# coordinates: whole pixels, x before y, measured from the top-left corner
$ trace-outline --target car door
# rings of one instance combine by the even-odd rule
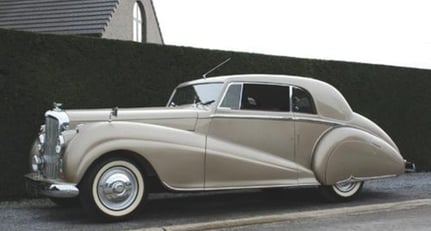
[[[332,128],[333,124],[320,118],[320,117],[317,113],[313,98],[307,90],[296,86],[292,88],[292,109],[295,122],[295,162],[306,170],[298,172],[298,183],[302,185],[319,184],[312,169],[313,152],[317,142],[325,132]]]
[[[297,184],[298,166],[294,161],[295,157],[294,124],[291,108],[290,94],[291,90],[290,86],[263,83],[230,83],[220,103],[212,116],[208,133],[205,163],[205,185],[206,189],[227,188],[285,186]]]

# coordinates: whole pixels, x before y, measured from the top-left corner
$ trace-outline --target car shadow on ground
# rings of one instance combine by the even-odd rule
[[[318,188],[310,188],[308,189],[272,189],[244,191],[235,191],[212,194],[198,193],[195,194],[191,193],[176,197],[170,198],[155,198],[149,200],[144,209],[137,217],[139,219],[153,219],[163,217],[166,219],[174,219],[193,217],[195,221],[203,220],[207,221],[209,216],[212,219],[221,219],[247,217],[252,216],[269,215],[280,213],[303,211],[326,208],[350,206],[367,203],[367,201],[374,201],[373,198],[380,198],[383,196],[376,192],[368,191],[363,195],[359,195],[354,201],[339,203],[331,203],[325,200],[320,193]]]
[[[330,203],[324,200],[319,192],[318,188],[305,188],[301,189],[266,189],[225,191],[215,192],[183,193],[171,193],[151,194],[144,207],[135,217],[127,222],[136,223],[145,223],[145,227],[160,226],[198,222],[205,222],[223,219],[241,218],[245,217],[283,213],[305,211],[338,207],[342,207],[373,203],[378,198],[390,197],[387,192],[383,193],[368,190],[364,190],[354,201],[339,203]],[[61,208],[52,203],[52,206],[38,209],[46,216],[39,217],[47,222],[64,222],[70,224],[101,224],[101,222],[93,219],[89,216],[78,206],[70,208]],[[122,228],[122,222],[115,223],[114,227]]]

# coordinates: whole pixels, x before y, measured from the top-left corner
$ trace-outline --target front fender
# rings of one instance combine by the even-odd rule
[[[332,185],[337,182],[353,178],[364,179],[384,176],[397,175],[404,173],[404,161],[398,150],[393,147],[393,145],[378,137],[369,133],[356,128],[348,127],[339,127],[331,130],[322,137],[315,148],[312,163],[312,167],[318,180],[324,185]]]
[[[101,122],[83,125],[78,128],[78,132],[68,145],[65,151],[64,158],[64,176],[69,182],[79,183],[87,170],[93,162],[103,155],[112,151],[125,150],[133,152],[138,154],[145,158],[153,167],[162,181],[172,187],[187,188],[203,187],[204,175],[204,164],[205,136],[193,132],[172,128],[150,124],[129,122]]]

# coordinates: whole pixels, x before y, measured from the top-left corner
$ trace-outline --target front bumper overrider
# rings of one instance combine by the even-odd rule
[[[30,173],[25,175],[26,183],[26,189],[29,194],[36,196],[42,195],[50,197],[61,198],[71,198],[75,197],[79,195],[79,190],[76,184],[64,182],[58,180],[48,179],[36,173]]]

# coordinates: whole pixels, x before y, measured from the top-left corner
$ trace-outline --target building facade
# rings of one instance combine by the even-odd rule
[[[139,42],[150,43],[163,44],[163,40],[152,0],[0,0],[0,28],[36,32],[40,33],[63,34],[79,35]]]

